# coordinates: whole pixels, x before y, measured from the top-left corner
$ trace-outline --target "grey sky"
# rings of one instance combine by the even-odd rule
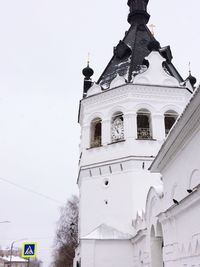
[[[83,1],[55,0],[0,0],[0,177],[50,196],[64,203],[72,193],[77,193],[76,180],[78,171],[77,166],[78,161],[79,127],[77,123],[78,104],[82,94],[82,80],[81,69],[86,65],[87,53],[91,52],[90,60],[95,72],[94,79],[97,79],[112,56],[113,48],[124,35],[129,26],[127,22],[128,7],[125,0],[87,0]],[[24,238],[38,242],[38,255],[44,262],[44,267],[49,266],[52,241],[55,234],[55,223],[59,217],[59,204],[20,189],[0,179],[0,191],[1,211],[0,220],[10,220],[11,224],[0,224],[0,246],[9,246],[13,240]],[[192,73],[199,79],[199,51],[200,43],[198,18],[200,6],[199,0],[170,0],[166,1],[156,0],[150,0],[149,9],[151,16],[151,23],[156,24],[155,35],[163,46],[170,44],[173,53],[175,65],[184,78],[188,75],[188,62],[191,61]]]

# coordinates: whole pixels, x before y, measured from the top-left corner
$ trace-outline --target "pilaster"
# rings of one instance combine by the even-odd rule
[[[137,114],[135,113],[128,113],[124,115],[124,127],[125,139],[133,138],[136,139],[137,137]]]
[[[163,114],[153,114],[152,117],[152,129],[153,139],[160,140],[164,140],[165,138],[165,131],[164,118]]]
[[[104,146],[111,142],[111,123],[109,119],[105,119],[103,120],[102,121],[102,145]]]

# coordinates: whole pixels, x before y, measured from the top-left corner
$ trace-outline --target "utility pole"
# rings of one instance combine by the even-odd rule
[[[10,258],[9,267],[11,267],[12,263],[12,259],[13,249],[14,243],[22,241],[27,239],[28,238],[24,238],[22,239],[16,240],[11,243],[10,252]]]

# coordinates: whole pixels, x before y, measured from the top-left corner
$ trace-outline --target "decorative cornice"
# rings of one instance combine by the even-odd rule
[[[95,105],[98,103],[104,103],[104,104],[108,102],[112,99],[113,102],[120,100],[123,98],[132,97],[134,97],[134,99],[141,98],[147,98],[162,99],[163,101],[163,96],[168,98],[165,100],[169,102],[169,99],[174,99],[175,95],[177,98],[177,100],[181,100],[181,97],[186,93],[187,89],[183,87],[163,86],[138,84],[127,83],[127,84],[108,90],[105,91],[99,94],[94,95],[81,100],[81,105],[86,106],[84,105],[88,105],[90,106]],[[172,93],[173,91],[173,95],[174,96],[170,97],[170,93]]]
[[[89,171],[103,167],[107,167],[118,164],[123,164],[127,162],[133,161],[134,165],[132,166],[134,170],[136,167],[138,170],[137,160],[138,162],[142,161],[149,162],[150,165],[154,158],[153,156],[137,156],[132,155],[132,156],[125,157],[113,159],[112,160],[100,161],[102,162],[87,165],[83,165],[79,167],[79,171],[77,181],[77,185],[81,179],[81,173],[85,171]],[[127,169],[122,170],[125,172],[126,170]],[[88,178],[92,178],[90,177],[88,176]],[[99,176],[101,176],[100,173]],[[94,176],[91,177],[94,178]],[[98,177],[97,175],[96,177]]]
[[[131,155],[133,156],[123,157],[119,158],[119,157],[115,159],[103,161],[99,163],[96,163],[88,165],[81,166],[81,170],[93,168],[102,166],[103,164],[103,166],[119,163],[130,161],[132,161],[132,159],[135,163],[135,160],[142,161],[153,161],[154,157],[152,156],[143,156]]]

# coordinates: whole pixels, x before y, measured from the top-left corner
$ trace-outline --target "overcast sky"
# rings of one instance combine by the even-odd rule
[[[127,22],[128,8],[126,0],[80,0],[76,1],[62,0],[0,0],[0,200],[1,204],[0,221],[9,220],[10,224],[0,224],[0,246],[10,246],[12,241],[24,238],[38,242],[38,257],[44,261],[44,267],[49,267],[56,226],[56,222],[59,218],[59,208],[71,195],[78,192],[76,184],[78,157],[78,149],[80,130],[77,122],[78,106],[82,93],[83,78],[81,72],[87,61],[87,53],[90,52],[91,65],[95,71],[94,80],[99,76],[112,56],[113,49],[123,37],[129,26]],[[184,78],[188,76],[188,64],[190,60],[193,75],[199,79],[199,49],[200,45],[199,28],[199,16],[200,4],[199,0],[150,0],[148,10],[152,16],[150,22],[156,25],[155,36],[162,46],[170,45],[174,56],[174,64]],[[54,199],[59,200],[60,204],[15,186],[13,183],[49,196]],[[22,246],[19,241],[15,246]]]

